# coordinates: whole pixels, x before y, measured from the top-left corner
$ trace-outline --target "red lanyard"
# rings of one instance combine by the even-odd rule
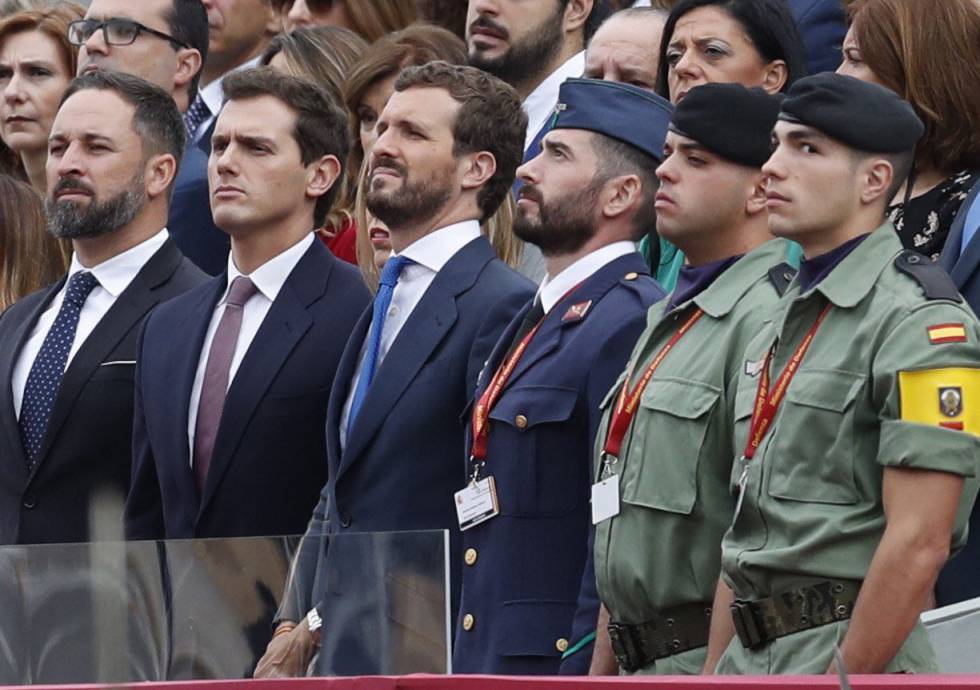
[[[832,307],[828,302],[790,359],[786,367],[777,379],[770,395],[769,390],[770,375],[769,370],[776,343],[770,348],[764,361],[754,404],[748,439],[743,455],[743,463],[751,460],[754,456],[772,423],[792,379],[795,375],[822,322]]]
[[[680,340],[705,313],[698,307],[672,336],[655,357],[631,392],[629,390],[629,383],[633,372],[631,367],[625,380],[615,408],[609,423],[607,437],[604,448],[604,455],[618,458],[625,435],[634,417],[642,394],[655,372],[669,352],[673,349]]]

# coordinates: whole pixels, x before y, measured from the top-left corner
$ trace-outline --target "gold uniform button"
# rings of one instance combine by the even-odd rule
[[[563,638],[559,638],[555,644],[556,649],[561,653],[566,652],[569,647],[569,643],[567,639]]]
[[[628,272],[624,277],[625,280],[630,281],[636,280],[639,276],[639,274],[635,272]],[[567,643],[566,641],[566,645],[567,647]]]
[[[476,563],[478,555],[476,549],[470,548],[465,551],[464,557],[465,565],[472,566]]]
[[[522,415],[517,415],[515,419],[515,424],[518,429],[525,429],[528,425],[528,421],[526,416]]]
[[[470,631],[474,627],[475,623],[475,617],[471,614],[466,614],[463,619],[463,627],[464,631]]]

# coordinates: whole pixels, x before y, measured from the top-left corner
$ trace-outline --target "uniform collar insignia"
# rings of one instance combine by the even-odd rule
[[[563,316],[561,320],[563,324],[584,319],[592,304],[592,299],[584,302],[580,302],[570,306]]]

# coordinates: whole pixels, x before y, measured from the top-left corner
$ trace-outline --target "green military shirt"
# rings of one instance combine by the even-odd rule
[[[980,410],[980,329],[972,311],[956,299],[955,289],[940,272],[916,279],[899,269],[901,247],[893,226],[888,222],[869,235],[818,284],[802,296],[797,280],[788,290],[775,316],[749,345],[740,370],[735,403],[735,445],[740,456],[745,446],[762,365],[771,345],[776,341],[769,381],[776,380],[828,301],[832,305],[788,388],[769,431],[748,466],[743,503],[722,543],[723,576],[739,599],[759,599],[830,579],[864,580],[883,532],[882,481],[884,467],[912,468],[975,476],[980,455],[977,421]],[[749,652],[734,638],[718,666],[717,673],[824,673],[832,661],[834,644],[842,639],[848,623],[843,621],[792,634]],[[934,654],[919,623],[889,667],[889,671],[935,671]],[[968,481],[961,503],[955,542],[961,542],[977,485]],[[962,410],[943,401],[944,390],[957,389]],[[917,256],[903,265],[939,271]],[[736,463],[731,476],[732,490],[737,491],[741,463]],[[948,298],[927,299],[923,285]],[[965,425],[965,431],[940,427]]]
[[[631,356],[633,385],[664,345],[699,306],[705,312],[663,360],[645,390],[613,471],[620,476],[620,514],[597,525],[594,556],[599,595],[614,622],[643,623],[665,608],[704,601],[710,606],[719,574],[720,541],[731,520],[734,502],[727,483],[734,454],[731,444],[735,385],[744,349],[778,301],[779,295],[768,271],[784,260],[787,242],[774,239],[739,259],[693,299],[670,310],[668,297],[651,307],[647,326]],[[649,664],[640,672],[679,674],[700,673],[705,651],[702,647]],[[625,372],[603,403],[604,415],[597,437],[597,459],[605,441],[610,414],[625,377]],[[787,282],[792,272],[778,278]]]

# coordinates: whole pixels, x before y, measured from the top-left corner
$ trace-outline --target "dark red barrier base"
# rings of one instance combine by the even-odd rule
[[[308,690],[671,690],[677,688],[684,690],[795,690],[799,688],[840,688],[839,681],[835,676],[736,677],[676,677],[598,678],[466,676],[444,676],[415,675],[394,677],[320,678],[270,680],[173,682],[165,683],[141,683],[128,686],[142,690]],[[850,677],[850,684],[857,690],[923,690],[935,688],[962,690],[968,688],[980,689],[980,676],[968,675],[867,675]],[[92,685],[34,686],[56,690],[78,690],[101,687]]]

